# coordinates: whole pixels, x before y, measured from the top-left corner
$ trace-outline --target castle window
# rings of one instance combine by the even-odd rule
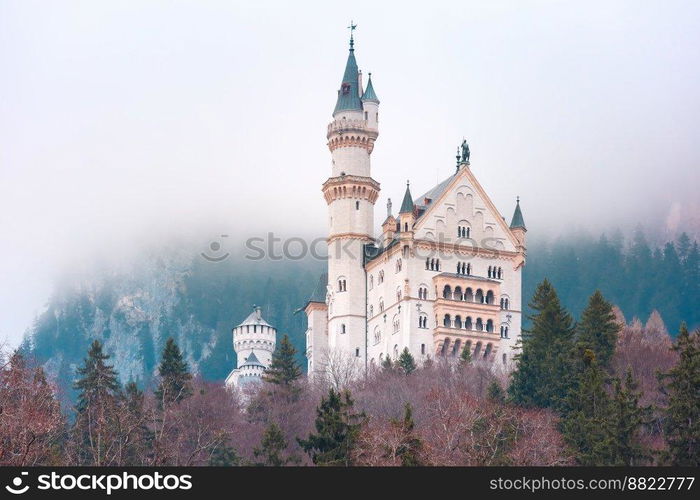
[[[380,312],[384,312],[384,304],[383,299],[380,299],[379,304],[379,306]]]
[[[476,330],[479,331],[483,331],[483,322],[481,318],[477,318],[476,323]]]
[[[398,333],[400,329],[400,323],[399,318],[396,314],[393,319],[393,331],[394,333]]]
[[[399,273],[402,269],[402,259],[398,258],[396,264],[396,273]]]
[[[452,299],[452,290],[450,286],[451,285],[445,285],[444,289],[443,290],[443,298],[448,299]]]
[[[465,329],[470,330],[474,329],[473,328],[472,318],[469,316],[468,315],[465,321]]]
[[[360,357],[360,349],[358,348],[356,348],[355,353],[356,357]]]
[[[502,358],[502,363],[505,365],[507,361],[507,358],[505,353],[503,353]]]
[[[457,315],[455,318],[455,322],[454,326],[457,328],[461,329],[462,327],[462,321],[461,316]]]
[[[393,349],[394,359],[398,359],[398,345],[396,344]]]
[[[364,113],[364,119],[367,120],[368,120],[368,113],[366,110]]]
[[[369,278],[369,289],[372,290],[374,286],[374,278],[372,274]]]
[[[404,223],[404,231],[407,232],[408,232],[408,223]]]
[[[493,333],[494,329],[493,321],[490,318],[488,321],[487,319],[486,330],[489,333]]]
[[[381,332],[379,328],[380,327],[375,327],[374,332],[374,343],[375,345],[379,343],[381,340]],[[381,356],[380,354],[380,358],[381,360]]]
[[[421,354],[424,355],[425,355],[425,344],[421,344]]]
[[[344,292],[347,290],[346,285],[346,280],[343,278],[342,278],[338,280],[338,291],[340,292]]]
[[[451,327],[451,317],[449,314],[445,314],[443,321],[443,325],[446,327]]]
[[[467,275],[471,275],[471,264],[469,263],[467,264],[466,273]]]
[[[341,332],[339,333],[344,334],[346,333],[346,326],[345,324],[341,324]]]
[[[397,301],[401,301],[402,295],[401,289],[399,286],[396,291],[396,295]]]
[[[360,202],[358,201],[356,201],[355,207],[356,205],[356,210],[359,210],[360,208]]]
[[[419,328],[423,328],[423,329],[427,328],[427,322],[428,320],[427,315],[423,314],[418,318],[419,320]]]
[[[409,257],[409,247],[408,245],[404,245],[402,252],[403,253],[403,257],[405,258]]]
[[[383,283],[384,279],[384,272],[383,270],[379,272],[378,278],[378,282],[379,284]]]
[[[430,269],[430,260],[428,257],[426,260],[426,265],[425,269],[428,270]]]
[[[369,316],[370,318],[374,316],[374,310],[373,305],[370,305],[369,308]]]

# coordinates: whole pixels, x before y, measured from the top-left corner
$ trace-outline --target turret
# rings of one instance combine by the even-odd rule
[[[239,386],[245,382],[260,380],[265,369],[270,366],[272,355],[275,349],[277,332],[276,328],[263,319],[260,306],[254,306],[251,314],[240,324],[233,328],[233,346],[237,356],[237,366],[226,379],[226,384]]]
[[[525,233],[527,232],[519,202],[519,196],[516,199],[516,206],[510,226],[511,231],[518,241],[520,247],[524,251],[526,247]]]
[[[399,228],[402,238],[412,236],[413,226],[416,220],[415,213],[415,209],[410,189],[410,185],[407,180],[407,185],[399,214]]]

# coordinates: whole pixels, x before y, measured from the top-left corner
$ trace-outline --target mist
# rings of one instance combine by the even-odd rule
[[[313,238],[325,235],[327,208],[319,189],[331,170],[325,135],[346,60],[350,16],[357,24],[355,53],[364,75],[371,71],[380,104],[380,135],[373,154],[373,176],[383,187],[375,212],[378,226],[384,216],[387,197],[399,202],[408,179],[416,196],[454,172],[456,148],[465,136],[471,146],[471,168],[508,221],[519,194],[530,234],[555,236],[579,227],[594,233],[637,225],[700,233],[698,213],[700,114],[700,5],[693,2],[430,2],[353,2],[351,6],[329,2],[66,2],[1,1],[0,10],[0,198],[0,338],[16,344],[48,298],[57,278],[94,261],[130,261],[145,249],[183,241],[197,249],[226,234],[228,245],[241,247],[247,238],[269,233]]]

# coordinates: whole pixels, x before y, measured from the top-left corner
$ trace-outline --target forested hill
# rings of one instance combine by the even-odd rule
[[[69,387],[92,339],[101,339],[123,381],[133,380],[148,385],[166,339],[172,335],[184,350],[191,366],[207,379],[222,380],[235,365],[236,361],[232,348],[231,328],[248,315],[253,304],[262,305],[265,318],[277,327],[280,333],[288,333],[299,352],[299,360],[303,361],[305,316],[294,312],[304,305],[325,266],[325,262],[311,259],[303,261],[251,261],[231,258],[218,263],[208,262],[195,252],[190,254],[161,252],[142,258],[127,271],[103,273],[62,286],[56,290],[44,313],[38,316],[22,347],[46,364],[47,371],[58,378],[64,387]],[[524,275],[524,298],[528,300],[538,283],[546,276],[553,282],[565,306],[578,315],[589,296],[597,287],[630,318],[638,315],[644,322],[654,308],[659,311],[673,334],[683,319],[692,327],[699,325],[700,281],[700,255],[697,244],[684,237],[659,248],[649,245],[640,231],[628,243],[619,235],[614,237],[562,239],[546,244],[531,237]]]

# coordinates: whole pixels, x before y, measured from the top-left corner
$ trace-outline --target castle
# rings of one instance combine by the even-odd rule
[[[458,152],[455,173],[415,199],[408,184],[398,213],[394,216],[390,199],[387,204],[387,216],[376,239],[374,229],[374,207],[379,197],[380,185],[371,175],[371,155],[379,133],[379,102],[370,74],[365,87],[354,54],[354,40],[351,33],[349,54],[326,139],[332,156],[331,175],[321,187],[329,209],[328,270],[304,308],[307,317],[306,348],[308,375],[314,377],[338,369],[338,364],[359,374],[389,358],[395,361],[406,347],[419,364],[431,357],[459,357],[467,348],[473,359],[490,361],[494,367],[510,370],[521,331],[521,271],[526,261],[525,225],[518,199],[510,225],[505,221],[471,171],[469,146],[464,142]],[[260,316],[259,309],[234,330],[234,346],[239,356],[239,368],[230,375],[226,383],[259,372],[250,367],[251,361],[267,367],[275,342],[270,345],[265,328],[271,328]],[[246,346],[260,345],[261,360]]]

